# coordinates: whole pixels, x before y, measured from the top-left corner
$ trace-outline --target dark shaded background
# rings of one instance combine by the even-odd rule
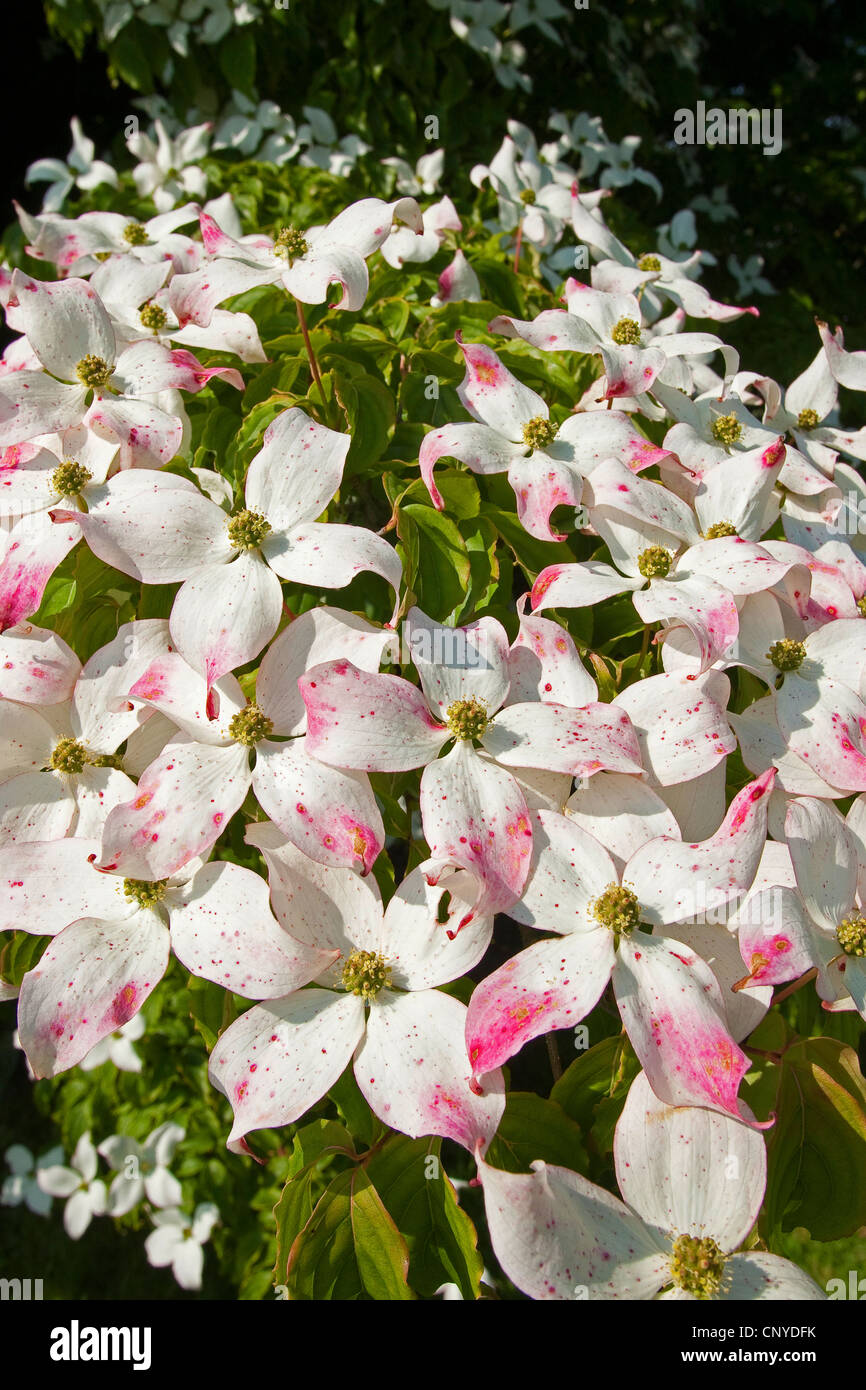
[[[563,42],[556,47],[536,29],[520,31],[533,93],[502,90],[485,59],[452,36],[446,14],[416,0],[410,6],[395,0],[293,0],[289,10],[268,10],[262,24],[238,31],[217,48],[201,45],[177,65],[171,93],[180,117],[194,103],[210,114],[222,107],[233,85],[274,99],[299,119],[304,102],[330,109],[341,134],[355,130],[373,143],[376,157],[400,150],[415,157],[428,148],[422,135],[425,115],[436,112],[449,163],[443,184],[458,201],[469,196],[468,169],[495,152],[509,116],[527,122],[542,142],[551,109],[600,114],[611,139],[634,133],[644,140],[635,162],[657,173],[665,190],[660,206],[650,190],[636,183],[606,204],[612,226],[640,250],[653,227],[695,197],[725,183],[739,219],[718,224],[699,216],[699,243],[721,261],[704,279],[719,299],[736,299],[737,287],[724,267],[728,254],[764,256],[764,273],[781,293],[757,299],[763,317],[728,326],[725,333],[743,353],[743,365],[790,379],[817,351],[814,316],[844,325],[848,348],[866,348],[866,192],[853,171],[866,168],[866,6],[856,0],[625,0],[597,3],[556,22]],[[36,157],[67,155],[70,114],[77,114],[101,151],[122,155],[122,128],[136,94],[160,90],[155,74],[168,49],[161,32],[139,23],[123,31],[123,46],[101,53],[94,30],[75,55],[62,37],[50,35],[42,5],[32,0],[10,14],[12,63],[7,65],[7,109],[15,126],[5,189],[36,211],[42,188],[24,189],[23,172]],[[783,109],[783,151],[770,159],[756,147],[679,148],[673,144],[674,112],[698,101]],[[92,0],[78,0],[78,8],[51,11],[55,27],[92,11]]]

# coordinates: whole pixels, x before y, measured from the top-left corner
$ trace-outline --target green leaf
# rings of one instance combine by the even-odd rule
[[[478,276],[485,298],[493,301],[511,314],[521,318],[525,316],[525,306],[519,279],[512,269],[501,262],[485,257],[478,256],[472,258],[472,266]]]
[[[416,774],[372,773],[370,777],[371,786],[381,805],[386,833],[404,839],[410,836],[410,819],[407,811],[399,804],[399,800],[403,795],[407,788],[411,788],[417,797],[418,781]]]
[[[512,373],[553,404],[554,389],[567,404],[567,414],[578,403],[586,386],[592,379],[594,372],[590,371],[588,377],[584,368],[587,363],[592,364],[593,359],[577,353],[551,355],[518,340],[510,340],[507,347],[498,349],[499,357]],[[557,360],[561,355],[563,360]]]
[[[804,1226],[814,1239],[827,1241],[849,1236],[866,1223],[866,1183],[862,1182],[866,1161],[866,1086],[854,1051],[834,1038],[810,1038],[790,1045],[779,1062],[779,1082],[775,1106],[777,1120],[767,1137],[768,1179],[761,1228],[773,1246],[781,1232]]]
[[[794,1039],[792,1031],[781,1013],[776,1008],[767,1012],[743,1045],[747,1049],[759,1049],[766,1052],[782,1052]]]
[[[480,513],[491,521],[501,536],[511,548],[517,560],[533,580],[547,566],[556,563],[574,563],[575,555],[564,542],[549,542],[537,540],[524,530],[516,515],[488,502],[483,502]]]
[[[274,1285],[286,1285],[288,1277],[288,1263],[291,1249],[299,1235],[309,1221],[315,1206],[313,1191],[316,1175],[316,1164],[314,1160],[286,1181],[279,1200],[274,1209],[274,1216],[276,1224],[276,1260],[272,1277]]]
[[[497,551],[497,533],[489,519],[478,517],[461,523],[460,530],[464,538],[470,562],[470,585],[464,602],[457,614],[457,623],[469,621],[477,610],[485,609],[492,604],[501,575],[500,557]]]
[[[137,619],[154,618],[169,618],[179,585],[173,584],[143,585],[136,613]]]
[[[550,1098],[559,1104],[565,1112],[585,1132],[591,1128],[595,1112],[601,1101],[614,1095],[627,1079],[629,1083],[639,1068],[635,1062],[627,1040],[621,1033],[606,1038],[577,1057],[564,1072],[551,1090]]]
[[[51,621],[43,624],[51,627],[72,646],[83,663],[100,647],[112,640],[120,623],[135,617],[131,601],[140,592],[137,582],[120,574],[99,559],[84,545],[78,545],[64,560],[52,577],[55,586],[52,592],[58,593],[63,580],[71,581],[67,594],[71,601],[60,611],[55,611]],[[34,625],[42,625],[47,616],[42,606],[32,618]]]
[[[221,405],[211,405],[206,414],[204,427],[200,445],[216,454],[218,464],[238,430],[240,423],[240,417],[236,412]]]
[[[252,457],[260,449],[262,437],[269,424],[291,404],[284,398],[265,400],[253,407],[245,417],[232,445],[231,453],[238,461],[231,474],[237,483],[241,480]]]
[[[436,377],[438,381],[460,382],[464,375],[464,367],[461,363],[452,359],[437,351],[422,350],[413,353],[409,361],[410,372],[418,373],[425,377],[430,376]]]
[[[77,584],[75,579],[66,576],[54,574],[47,582],[39,610],[39,618],[43,619],[56,615],[73,606],[77,592]]]
[[[613,700],[617,693],[616,683],[605,660],[595,652],[591,651],[586,653],[593,669],[593,674],[597,682],[600,701],[609,702]]]
[[[151,70],[145,52],[145,46],[138,41],[137,31],[141,34],[141,26],[130,25],[123,30],[111,46],[111,68],[121,80],[134,89],[140,91],[148,91],[152,86]]]
[[[369,1160],[366,1170],[406,1243],[409,1254],[409,1282],[413,1291],[429,1299],[444,1282],[456,1283],[465,1299],[478,1299],[483,1263],[477,1248],[477,1234],[470,1219],[458,1204],[455,1191],[440,1163],[441,1139],[435,1138],[410,1139],[402,1135],[394,1135]]]
[[[33,935],[22,931],[13,933],[4,942],[0,951],[0,977],[17,987],[21,985],[24,975],[34,968],[53,938]]]
[[[364,1170],[358,1166],[338,1175],[330,1184],[292,1245],[287,1262],[285,1283],[291,1300],[353,1300],[365,1295],[376,1300],[403,1301],[413,1297],[407,1281],[409,1259],[407,1246]]]
[[[359,1168],[353,1174],[351,1216],[359,1274],[367,1293],[376,1301],[403,1301],[412,1299],[413,1295],[408,1285],[409,1254],[407,1245],[365,1171]]]
[[[311,1163],[319,1161],[329,1148],[347,1148],[351,1153],[354,1149],[351,1135],[344,1125],[333,1119],[318,1119],[298,1129],[294,1137],[292,1153],[289,1164],[289,1175],[293,1176]]]
[[[209,1052],[213,1049],[220,1035],[236,1017],[236,1009],[232,994],[210,981],[191,975],[187,983],[189,1001],[189,1011],[196,1029],[202,1037]]]
[[[428,615],[440,621],[446,619],[463,601],[470,583],[471,567],[465,543],[455,523],[442,513],[429,506],[413,503],[397,509],[397,531],[406,548],[408,567],[406,578],[407,586],[414,590],[418,604]]]
[[[457,521],[469,520],[478,517],[481,499],[477,483],[470,472],[453,469],[443,469],[436,472],[436,483],[442,496],[445,512]],[[392,507],[398,501],[404,506],[416,503],[429,506],[430,495],[423,480],[416,477],[408,486],[394,474],[385,474],[383,480]]]
[[[337,1176],[329,1185],[293,1242],[286,1260],[285,1277],[279,1281],[287,1286],[289,1298],[295,1300],[358,1299],[363,1289],[354,1250],[354,1235],[351,1222],[351,1200],[353,1172],[345,1171]]]
[[[231,87],[247,95],[252,95],[255,80],[256,64],[256,49],[254,37],[250,29],[235,27],[225,39],[220,43],[218,56],[220,68]]]
[[[345,410],[352,441],[347,455],[345,477],[366,473],[380,460],[387,447],[395,420],[395,402],[392,394],[384,382],[366,373],[350,377],[335,370],[333,374],[336,398]]]
[[[246,412],[256,406],[268,401],[270,395],[279,393],[287,396],[294,391],[297,379],[302,369],[306,364],[306,358],[299,355],[291,355],[266,363],[248,383],[244,392],[243,403]],[[292,403],[287,397],[281,403],[284,410]],[[240,422],[235,419],[235,431]],[[299,390],[304,391],[302,385]]]
[[[378,314],[390,334],[395,341],[399,342],[405,333],[409,318],[410,309],[408,304],[403,298],[393,298],[382,303],[378,308]]]
[[[287,1279],[287,1266],[292,1245],[311,1217],[315,1204],[315,1190],[321,1167],[334,1156],[325,1151],[333,1147],[353,1148],[351,1137],[343,1126],[332,1120],[318,1120],[301,1128],[295,1136],[288,1177],[274,1211],[277,1252],[273,1278],[274,1284],[285,1284]]]
[[[578,1171],[584,1171],[589,1163],[578,1126],[555,1100],[543,1098],[529,1092],[511,1092],[507,1099],[505,1113],[488,1152],[487,1159],[493,1166],[512,1172],[529,1172],[532,1162],[537,1159]]]
[[[379,1120],[372,1112],[355,1079],[351,1061],[337,1082],[328,1093],[338,1108],[348,1129],[353,1137],[368,1146],[372,1145],[382,1130]]]
[[[609,646],[616,648],[626,639],[643,632],[644,625],[635,611],[631,594],[626,594],[613,597],[593,606],[593,643],[600,651]]]

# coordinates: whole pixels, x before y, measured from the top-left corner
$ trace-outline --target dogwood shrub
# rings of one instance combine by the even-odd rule
[[[857,1057],[866,1015],[866,575],[860,526],[866,434],[845,424],[838,389],[866,390],[866,359],[824,322],[792,382],[742,368],[725,326],[759,309],[715,299],[698,251],[677,247],[669,220],[655,245],[628,246],[607,224],[612,179],[597,186],[514,122],[472,177],[475,201],[429,191],[443,167],[379,163],[379,184],[355,194],[330,168],[222,161],[185,141],[202,180],[103,176],[87,210],[18,212],[25,250],[10,235],[0,288],[11,341],[0,369],[0,932],[0,972],[41,1108],[56,1118],[68,1165],[10,1149],[4,1199],[44,1213],[57,1197],[73,1240],[104,1216],[147,1235],[145,1257],[182,1286],[297,1299],[434,1297],[822,1299],[827,1242],[846,1241],[862,1226],[866,1092]]]

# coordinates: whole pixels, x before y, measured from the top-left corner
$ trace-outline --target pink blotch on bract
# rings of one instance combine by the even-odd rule
[[[539,575],[534,584],[531,593],[531,604],[533,609],[537,608],[541,600],[546,594],[551,586],[560,575],[562,566],[550,566]]]
[[[537,993],[521,988],[515,994],[514,1002],[504,1008],[504,1000],[500,995],[493,1017],[487,1021],[483,1031],[467,1038],[468,1051],[473,1073],[477,1077],[519,1051],[537,1019],[553,1010],[559,1001],[551,988]]]
[[[678,1032],[675,1018],[666,1013],[652,1018],[651,1023],[657,1047],[662,1047],[662,1036],[667,1038],[669,1047],[677,1061],[674,1070],[684,1076],[700,1091],[730,1114],[739,1117],[737,1094],[740,1082],[749,1066],[748,1060],[729,1036],[720,1021],[718,1028],[704,1031],[698,1036],[683,1037]]]
[[[138,991],[136,984],[128,983],[117,994],[112,1002],[110,1010],[110,1017],[118,1028],[127,1023],[137,1011]]]
[[[786,446],[785,445],[784,438],[781,436],[776,440],[762,452],[761,459],[761,464],[763,468],[774,468],[784,455]]]
[[[759,778],[754,785],[742,789],[733,802],[730,809],[733,813],[730,817],[728,830],[732,832],[742,827],[751,813],[753,804],[759,801],[771,791],[775,778],[775,769],[770,769]]]
[[[18,468],[21,458],[22,445],[13,445],[5,448],[0,452],[0,471],[12,471]]]

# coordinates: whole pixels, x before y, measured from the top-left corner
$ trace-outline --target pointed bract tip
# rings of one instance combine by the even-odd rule
[[[777,1115],[774,1110],[766,1121],[749,1120],[742,1115],[738,1117],[753,1130],[764,1131],[769,1129],[775,1125],[777,1119]]]

